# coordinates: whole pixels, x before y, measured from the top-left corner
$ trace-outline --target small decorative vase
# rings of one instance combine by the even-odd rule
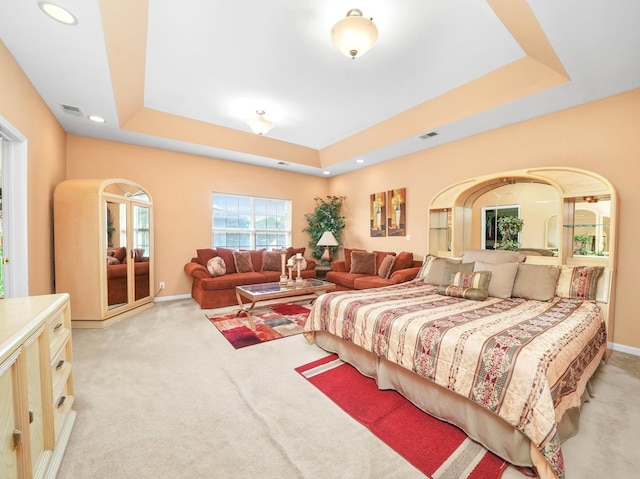
[[[376,229],[380,230],[381,228],[381,212],[377,212],[376,215]]]
[[[395,228],[398,229],[400,228],[400,219],[401,211],[400,209],[396,209],[395,212]]]

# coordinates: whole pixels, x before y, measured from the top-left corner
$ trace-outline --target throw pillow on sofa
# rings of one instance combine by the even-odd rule
[[[404,269],[411,268],[413,265],[413,253],[409,252],[400,252],[396,257],[392,271],[393,272]]]
[[[262,252],[262,271],[282,271],[282,262],[281,253],[277,251],[266,251],[266,250]]]
[[[224,261],[226,266],[226,270],[227,274],[236,273],[235,262],[233,255],[234,250],[226,248],[218,247],[216,250],[219,257],[221,257]]]
[[[220,256],[214,257],[208,260],[207,264],[207,268],[212,277],[216,277],[221,276],[226,274],[226,266],[224,261]]]
[[[378,269],[378,276],[384,279],[388,279],[391,273],[395,260],[395,255],[389,253],[382,261]]]
[[[251,255],[250,251],[233,251],[232,255],[234,259],[235,264],[235,268],[238,273],[246,273],[254,271],[251,259]]]
[[[361,274],[376,274],[376,257],[375,253],[371,253],[364,251],[351,251],[351,262],[350,273]]]

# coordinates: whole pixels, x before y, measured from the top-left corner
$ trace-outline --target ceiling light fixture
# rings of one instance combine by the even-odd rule
[[[266,135],[273,127],[274,123],[264,118],[265,111],[261,110],[256,110],[257,117],[250,118],[246,121],[248,125],[254,133],[260,136]]]
[[[378,36],[378,30],[371,18],[364,18],[360,9],[352,9],[347,12],[346,17],[336,23],[331,30],[331,38],[334,44],[342,53],[355,59],[357,56],[361,56],[367,51],[376,43]]]
[[[41,1],[38,5],[42,11],[55,20],[67,25],[76,25],[78,22],[74,15],[64,8],[56,4],[49,2],[45,1]]]

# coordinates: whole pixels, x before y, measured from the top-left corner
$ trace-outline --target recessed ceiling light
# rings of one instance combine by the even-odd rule
[[[357,158],[356,163],[362,164],[360,163],[364,163],[364,159],[358,159]]]
[[[64,24],[69,25],[76,25],[78,22],[74,15],[69,12],[69,11],[58,5],[50,2],[43,1],[38,4],[42,11],[46,13],[50,17]]]
[[[95,115],[89,115],[88,118],[92,121],[99,123],[105,123],[106,121],[105,119],[99,116]]]
[[[325,170],[324,172],[323,170],[323,175],[329,175],[331,172],[327,170]]]

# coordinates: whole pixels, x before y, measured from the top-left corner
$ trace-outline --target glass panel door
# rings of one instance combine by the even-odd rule
[[[131,259],[128,244],[127,203],[111,199],[104,202],[105,233],[106,231],[105,243],[107,286],[107,308],[111,310],[129,304],[128,263]]]
[[[134,261],[134,281],[135,301],[148,297],[151,291],[150,278],[150,264],[149,260],[150,256],[150,208],[147,206],[142,206],[137,204],[133,204],[132,213],[132,238]]]

